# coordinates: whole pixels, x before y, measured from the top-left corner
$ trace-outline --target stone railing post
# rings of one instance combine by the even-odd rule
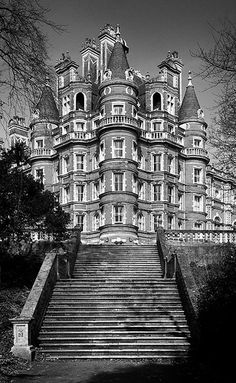
[[[31,330],[32,322],[34,318],[32,317],[19,317],[11,320],[12,324],[13,324],[14,338],[14,344],[11,350],[11,351],[15,356],[20,357],[27,360],[31,360],[34,358],[35,350],[34,346],[32,344],[31,334]]]

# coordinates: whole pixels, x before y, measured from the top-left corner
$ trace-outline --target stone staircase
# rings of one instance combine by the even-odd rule
[[[161,265],[156,246],[98,245],[85,245],[80,248],[75,266],[73,278],[58,281],[53,292],[39,335],[39,344],[41,352],[48,357],[52,358],[73,359],[105,358],[154,359],[162,363],[167,363],[188,357],[190,334],[175,281],[162,279]]]

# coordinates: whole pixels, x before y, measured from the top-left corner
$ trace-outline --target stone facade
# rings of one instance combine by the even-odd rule
[[[115,242],[140,243],[155,240],[155,230],[159,225],[167,229],[211,229],[217,225],[215,221],[220,220],[220,229],[230,229],[236,220],[235,201],[235,182],[208,166],[209,160],[205,147],[207,126],[189,75],[189,82],[182,101],[182,63],[177,52],[169,53],[159,66],[159,73],[152,79],[149,74],[144,76],[129,66],[127,59],[128,48],[126,42],[121,38],[119,28],[106,25],[100,32],[98,45],[93,39],[86,39],[82,49],[82,73],[79,75],[78,66],[68,55],[64,55],[55,68],[58,79],[58,101],[56,105],[50,87],[46,84],[39,102],[32,117],[32,122],[27,130],[31,152],[31,171],[36,178],[40,178],[47,188],[56,193],[64,209],[71,214],[71,226],[80,225],[82,230],[82,241],[89,243],[110,243]],[[219,190],[218,198],[212,195],[213,186]],[[10,136],[14,132],[10,125]]]

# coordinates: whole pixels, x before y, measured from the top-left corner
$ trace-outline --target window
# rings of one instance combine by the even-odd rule
[[[202,228],[202,223],[200,222],[195,222],[194,225],[194,229],[199,230],[203,229]]]
[[[182,193],[178,193],[178,198],[179,210],[184,210],[184,201],[183,194]]]
[[[79,203],[80,202],[84,201],[84,185],[77,185],[76,188],[76,199]]]
[[[104,160],[105,158],[105,146],[103,140],[100,144],[100,153],[99,158],[100,156],[100,162]]]
[[[122,206],[114,206],[113,210],[114,216],[114,223],[123,223],[124,217],[124,207]]]
[[[99,194],[99,184],[98,182],[94,182],[93,184],[92,182],[92,200],[96,200],[98,198]]]
[[[152,125],[153,131],[161,131],[162,129],[162,123],[159,121],[155,121],[155,123],[154,121]]]
[[[44,169],[42,168],[38,168],[40,169],[36,169],[35,174],[35,176],[36,180],[41,181],[39,182],[44,183]]]
[[[123,115],[124,113],[124,104],[113,104],[112,109],[112,114],[115,115]]]
[[[137,161],[138,157],[138,151],[137,144],[134,140],[133,142],[132,153],[132,157],[134,161]]]
[[[144,200],[145,198],[145,183],[143,182],[139,182],[138,186],[139,190],[138,189],[139,199],[140,199]]]
[[[65,186],[63,190],[63,203],[68,203],[70,200],[70,188],[69,186]]]
[[[219,230],[221,225],[221,220],[219,216],[216,216],[214,219],[214,229]]]
[[[114,139],[113,142],[113,158],[120,158],[124,157],[124,140],[122,139]]]
[[[174,135],[175,131],[175,129],[173,125],[169,124],[168,123],[167,129],[168,133],[169,133],[173,135]]]
[[[157,231],[157,228],[162,226],[162,215],[160,214],[157,214],[153,215],[153,231]]]
[[[184,163],[180,161],[179,160],[178,166],[179,178],[179,182],[184,182]]]
[[[99,229],[100,224],[100,220],[99,213],[96,213],[93,218],[94,228],[95,231]]]
[[[76,122],[75,125],[76,129],[74,130],[79,131],[84,131],[85,129],[85,123],[83,122]]]
[[[84,162],[84,155],[82,154],[76,154],[76,170],[84,170],[85,165]]]
[[[69,125],[67,125],[63,127],[62,130],[62,134],[65,135],[63,134],[68,134],[69,132]]]
[[[82,232],[84,229],[84,215],[80,214],[78,215],[77,216],[77,224]]]
[[[113,190],[116,191],[124,191],[124,174],[122,173],[113,173]]]
[[[199,195],[194,195],[193,198],[193,210],[196,211],[202,211],[203,209],[203,197]]]
[[[64,158],[63,156],[63,173],[68,173],[69,169],[69,161],[70,163],[69,158],[69,156],[65,156]]]
[[[100,193],[104,193],[105,191],[105,186],[104,175],[102,175],[100,179]]]
[[[161,95],[157,92],[153,94],[152,103],[152,110],[161,110]]]
[[[167,171],[170,173],[174,173],[174,159],[172,155],[168,155],[167,160]]]
[[[202,168],[194,168],[193,171],[193,179],[194,183],[202,183],[203,181],[202,172]]]
[[[77,94],[76,96],[75,107],[76,105],[76,110],[84,110],[85,108],[85,101],[83,93],[81,93],[81,92]]]
[[[98,163],[97,154],[95,153],[92,157],[92,170],[96,170],[98,167]]]
[[[193,141],[193,147],[202,147],[202,140],[198,138],[194,138]]]
[[[168,202],[170,203],[174,203],[174,187],[172,186],[168,186],[168,190],[167,188],[168,194]]]
[[[44,140],[42,139],[36,139],[36,149],[39,149],[44,147]]]
[[[163,155],[159,154],[153,154],[153,171],[161,171],[161,156]]]
[[[183,229],[183,221],[184,220],[180,219],[178,221],[178,229],[181,230]]]
[[[173,115],[175,114],[174,98],[174,97],[168,94],[167,97],[167,109],[168,113],[169,113]]]
[[[137,181],[137,177],[134,173],[133,175],[132,180],[132,189],[133,193],[137,193],[137,188],[138,186]]]
[[[160,201],[161,199],[161,190],[162,188],[160,184],[156,184],[154,185],[153,186],[153,200],[156,201]]]
[[[174,229],[174,217],[172,215],[168,215],[167,218],[167,229],[171,230]]]
[[[70,112],[70,96],[68,95],[66,96],[64,96],[62,100],[62,114],[63,116]]]
[[[145,229],[145,221],[144,217],[142,213],[141,212],[138,216],[138,229],[142,231],[146,230]]]

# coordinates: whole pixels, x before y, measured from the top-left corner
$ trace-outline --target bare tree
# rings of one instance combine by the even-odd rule
[[[209,82],[211,87],[216,87],[218,90],[218,98],[216,104],[216,116],[214,120],[214,126],[210,127],[209,139],[211,144],[215,149],[215,155],[218,160],[218,165],[223,169],[236,175],[236,88],[236,26],[227,19],[221,26],[220,31],[212,27],[212,33],[214,44],[212,48],[207,50],[199,46],[197,51],[192,54],[202,60],[201,77],[205,79]]]
[[[37,0],[0,0],[0,102],[8,109],[13,106],[16,108],[26,103],[33,103],[36,96],[46,77],[52,77],[52,71],[48,64],[47,43],[47,38],[44,30],[53,29],[57,31],[62,29],[47,18],[48,10],[42,7]]]

